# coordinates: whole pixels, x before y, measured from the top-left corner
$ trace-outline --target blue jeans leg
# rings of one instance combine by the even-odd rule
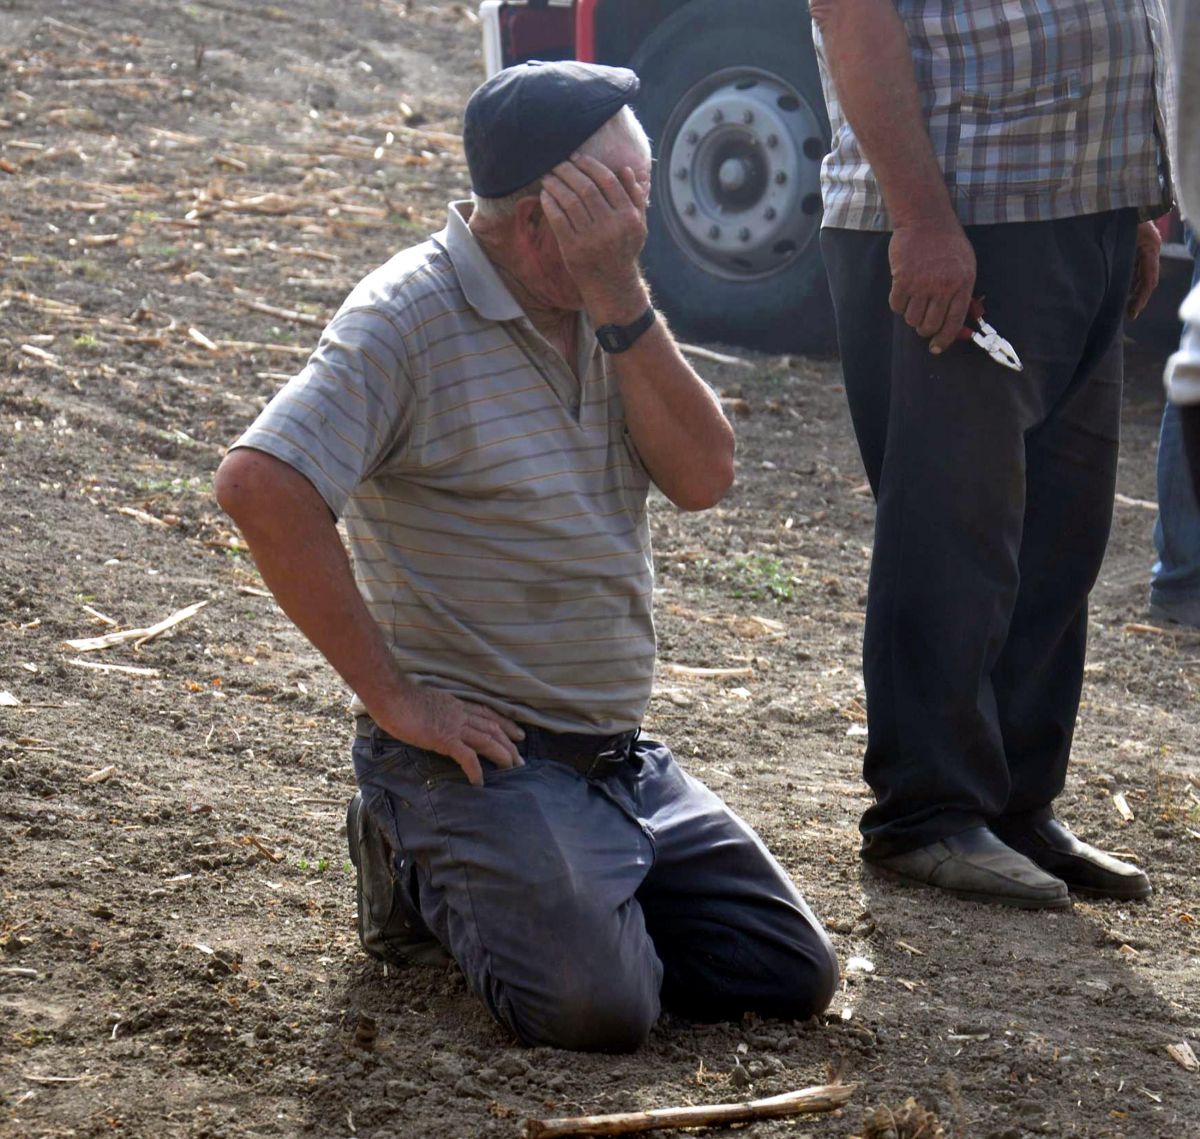
[[[828,937],[794,884],[754,831],[709,789],[682,770],[664,745],[642,738],[632,760],[599,786],[645,826],[654,839],[655,860],[637,894],[648,930],[663,966],[662,1003],[667,1010],[696,1021],[739,1020],[747,1011],[778,1018],[805,1019],[826,1009],[838,982],[838,964]]]
[[[1161,424],[1157,465],[1157,486],[1159,513],[1154,530],[1154,543],[1158,558],[1152,570],[1150,596],[1150,604],[1162,609],[1169,615],[1174,613],[1200,621],[1200,507],[1186,461],[1179,407],[1167,402]],[[1200,329],[1185,325],[1183,340],[1200,336]],[[1200,286],[1200,259],[1193,270],[1192,287]],[[1197,251],[1195,235],[1188,231],[1188,245],[1194,257]]]
[[[1179,407],[1169,402],[1164,410],[1160,434],[1157,469],[1159,514],[1154,530],[1154,542],[1158,557],[1152,573],[1150,599],[1152,604],[1168,609],[1191,603],[1200,614],[1200,510],[1184,456]]]
[[[593,1051],[629,1051],[643,1043],[663,1007],[697,1020],[738,1019],[746,1012],[793,1018],[806,1018],[827,1006],[838,980],[837,962],[828,939],[797,890],[754,832],[709,790],[681,770],[665,746],[642,738],[630,760],[588,780],[562,764],[529,757],[524,767],[501,772],[486,764],[483,788],[470,786],[453,761],[394,742],[359,738],[353,752],[364,804],[391,843],[417,866],[421,917],[462,968],[468,984],[493,1015],[524,1043]]]
[[[659,1014],[662,967],[635,896],[654,860],[651,839],[627,814],[572,770],[560,764],[531,758],[523,767],[500,771],[486,764],[484,787],[471,786],[452,760],[397,743],[359,739],[354,748],[355,769],[365,805],[394,846],[416,863],[422,919],[462,968],[468,984],[493,1016],[523,1043],[589,1051],[623,1052],[642,1045]]]

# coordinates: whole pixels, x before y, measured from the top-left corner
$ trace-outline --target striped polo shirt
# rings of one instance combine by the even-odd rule
[[[1153,216],[1172,205],[1167,142],[1172,136],[1174,101],[1163,0],[893,0],[907,32],[928,132],[962,224],[1044,221],[1134,206]],[[821,170],[825,226],[882,231],[892,228],[877,181],[844,114],[825,64],[819,29],[813,25],[834,138]]]
[[[396,256],[359,283],[327,327],[314,353],[234,445],[265,451],[303,473],[346,527],[358,588],[404,671],[415,680],[550,730],[614,733],[639,724],[651,691],[655,644],[652,616],[653,568],[646,506],[649,478],[627,432],[617,381],[581,314],[579,378],[531,324],[468,229],[469,203],[453,203],[445,230]]]

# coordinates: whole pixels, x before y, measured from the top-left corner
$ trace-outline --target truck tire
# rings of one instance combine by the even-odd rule
[[[657,302],[682,335],[773,352],[828,352],[835,346],[832,310],[818,239],[821,215],[819,168],[829,143],[829,127],[811,35],[809,12],[803,0],[690,0],[649,35],[629,63],[643,81],[635,108],[655,146],[649,234],[642,261]]]

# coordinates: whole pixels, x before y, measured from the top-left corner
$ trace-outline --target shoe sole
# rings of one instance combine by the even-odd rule
[[[1153,894],[1153,888],[1148,885],[1142,891],[1135,893],[1120,893],[1097,888],[1074,886],[1068,883],[1068,889],[1071,895],[1092,900],[1098,900],[1128,902],[1147,902]]]
[[[357,836],[359,832],[359,814],[362,809],[361,793],[356,793],[348,804],[346,814],[346,831],[350,857],[356,873],[356,909],[357,931],[360,946],[369,956],[383,960],[379,956],[367,948],[364,936],[364,894],[362,876],[361,858]]]
[[[862,866],[867,875],[890,883],[912,888],[922,887],[935,890],[962,899],[982,904],[1037,911],[1043,910],[1063,911],[1072,909],[1072,903],[1069,895],[1042,900],[1038,899],[1010,897],[989,892],[965,890],[942,886],[923,880],[907,876],[864,860]]]
[[[402,968],[413,965],[425,965],[442,966],[453,959],[431,934],[427,944],[416,946],[403,956],[381,953],[368,948],[364,935],[365,925],[364,912],[365,894],[363,889],[361,859],[357,840],[353,837],[359,833],[359,815],[363,808],[361,793],[356,793],[348,805],[346,816],[347,836],[351,859],[356,871],[356,906],[357,932],[360,946],[367,955],[390,966]]]
[[[346,812],[346,831],[350,856],[352,863],[357,869],[360,863],[358,844],[355,836],[358,830],[358,818],[362,803],[361,794],[357,792],[349,802]]]

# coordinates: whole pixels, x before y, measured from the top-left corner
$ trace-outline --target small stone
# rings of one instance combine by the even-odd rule
[[[433,1061],[430,1066],[430,1074],[434,1081],[450,1086],[464,1076],[463,1065],[453,1057],[443,1056]]]
[[[1018,1101],[1014,1106],[1014,1110],[1018,1117],[1025,1119],[1036,1118],[1040,1120],[1044,1113],[1044,1107],[1038,1100],[1027,1098]]]
[[[332,85],[326,82],[315,80],[308,84],[305,91],[306,98],[312,108],[319,111],[333,108],[337,101],[337,94]]]
[[[454,1085],[453,1090],[456,1095],[474,1098],[478,1098],[482,1097],[486,1094],[483,1090],[471,1076],[464,1074]]]
[[[762,714],[767,721],[778,723],[795,723],[804,721],[804,713],[794,705],[783,701],[773,701],[767,705]]]
[[[512,1079],[527,1076],[531,1068],[528,1061],[513,1053],[500,1056],[494,1065],[495,1069],[501,1077]]]

